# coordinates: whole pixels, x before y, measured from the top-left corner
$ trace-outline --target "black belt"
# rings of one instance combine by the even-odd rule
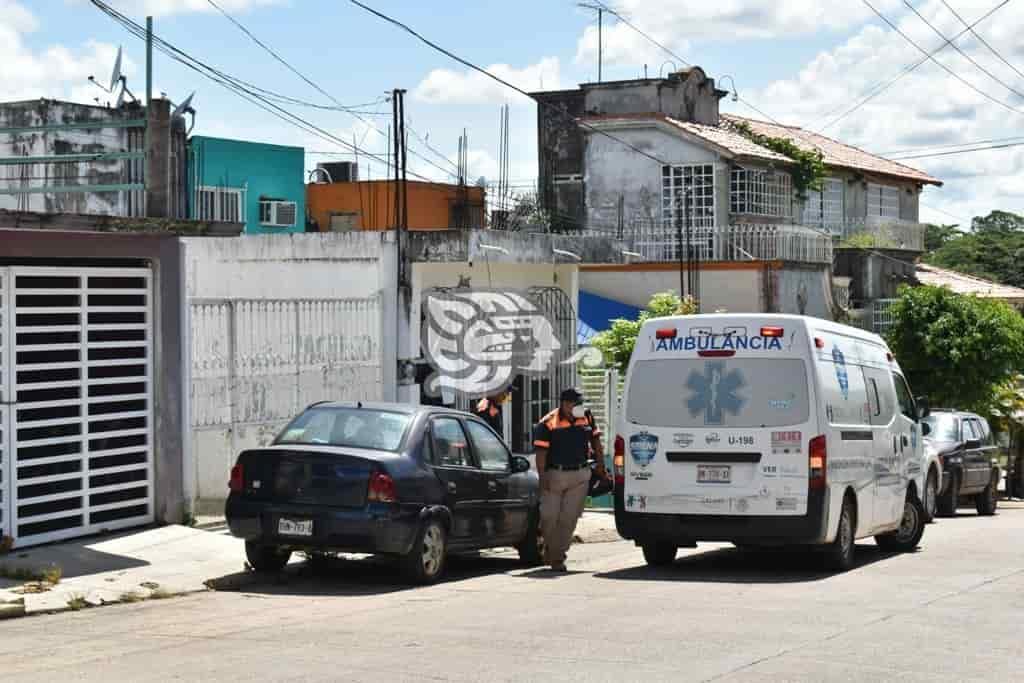
[[[563,471],[578,471],[588,467],[588,463],[584,463],[577,465],[561,465],[553,464],[547,465],[546,469],[550,470]]]

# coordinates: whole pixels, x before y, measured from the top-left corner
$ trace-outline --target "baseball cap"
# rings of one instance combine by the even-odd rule
[[[561,392],[560,399],[562,401],[570,401],[579,402],[583,400],[583,394],[576,387],[566,389]]]

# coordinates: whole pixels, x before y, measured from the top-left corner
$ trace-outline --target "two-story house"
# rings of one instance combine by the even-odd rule
[[[662,78],[585,84],[574,90],[537,93],[540,194],[558,228],[613,234],[624,241],[630,264],[589,269],[581,277],[581,290],[624,304],[641,307],[658,290],[688,288],[679,271],[700,268],[693,293],[704,310],[799,312],[831,318],[836,309],[831,272],[834,248],[848,243],[914,252],[923,250],[923,227],[918,224],[918,199],[923,187],[942,183],[928,174],[800,128],[719,113],[719,102],[726,94],[697,66]],[[793,182],[794,160],[763,144],[765,138],[788,139],[801,149],[820,152],[827,171],[821,189],[800,196]],[[587,311],[581,310],[581,319],[589,323]]]

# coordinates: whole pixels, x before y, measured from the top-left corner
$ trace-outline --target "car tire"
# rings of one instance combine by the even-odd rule
[[[856,518],[855,505],[851,499],[847,498],[843,503],[840,519],[835,539],[828,547],[826,553],[826,559],[828,567],[837,572],[844,572],[852,569],[855,563]]]
[[[949,474],[951,478],[947,489],[937,498],[937,510],[940,516],[947,517],[952,517],[956,515],[959,500],[960,490],[960,476],[956,471]]]
[[[937,475],[934,469],[930,468],[925,484],[923,505],[924,509],[926,523],[932,523],[937,515],[938,481]]]
[[[904,514],[899,527],[896,531],[874,537],[882,549],[895,552],[911,552],[917,548],[924,533],[925,521],[925,514],[923,505],[916,495],[907,494],[904,509]]]
[[[979,515],[986,516],[990,516],[995,515],[998,503],[997,492],[997,475],[993,475],[988,485],[984,490],[975,497],[976,510]]]
[[[544,563],[545,546],[543,537],[540,532],[539,523],[539,510],[534,510],[530,516],[527,533],[524,539],[516,548],[522,563],[530,567],[540,566]]]
[[[263,544],[253,541],[247,541],[245,545],[246,556],[249,564],[256,572],[277,572],[283,569],[289,561],[291,556],[291,551],[282,549],[277,546]]]
[[[675,561],[678,549],[677,545],[667,542],[643,542],[641,546],[644,558],[648,565],[654,567],[662,567],[670,565]]]
[[[425,520],[409,552],[403,558],[404,569],[408,577],[417,584],[428,584],[435,583],[442,575],[446,564],[447,556],[447,533],[444,526],[438,518],[430,518]]]

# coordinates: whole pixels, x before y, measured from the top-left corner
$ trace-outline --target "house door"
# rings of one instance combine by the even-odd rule
[[[151,272],[144,268],[0,267],[0,428],[3,434],[0,440],[0,525],[19,547],[148,523],[153,520],[152,328]]]

